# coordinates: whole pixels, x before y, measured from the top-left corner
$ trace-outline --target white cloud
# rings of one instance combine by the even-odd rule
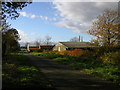
[[[56,21],[58,19],[54,18],[50,18],[51,21]]]
[[[21,15],[25,17],[27,17],[27,13],[25,12],[19,12],[20,14]]]
[[[27,33],[22,30],[17,30],[20,36],[20,41],[19,42],[21,46],[24,46],[27,42],[29,43],[33,43],[37,40],[33,40],[33,36],[34,38],[37,34],[34,32]],[[32,36],[32,37],[31,38],[31,36]]]
[[[31,18],[36,18],[36,15],[31,15]]]
[[[58,19],[54,18],[56,17],[50,18],[46,16],[40,16],[39,15],[40,19],[48,21],[48,20],[51,21],[56,21]]]
[[[39,18],[43,20],[48,21],[48,20],[51,21],[56,21],[56,18],[54,17],[52,18],[45,16],[38,15],[26,13],[27,12],[19,12],[21,16],[30,18],[34,19],[35,18]]]
[[[61,2],[119,2],[119,0],[54,0],[52,1]],[[50,0],[46,0],[48,1]],[[34,1],[35,1],[36,0],[34,0]]]
[[[44,16],[40,16],[39,15],[40,19],[44,20],[48,20],[48,17]]]
[[[54,9],[55,7],[58,12],[57,15],[60,15],[61,19],[62,17],[61,21],[57,22],[56,24],[57,24],[64,27],[68,28],[74,31],[75,32],[79,33],[82,32],[86,32],[90,27],[90,26],[96,17],[101,14],[104,10],[108,8],[115,9],[117,10],[117,5],[118,7],[117,3],[113,2],[56,2],[56,0],[52,3],[54,4]]]
[[[69,21],[63,20],[61,21],[56,23],[56,25],[62,26],[67,28],[71,30],[76,33],[83,33],[85,32],[81,30],[83,29],[85,30],[88,29],[89,26],[91,26],[85,23],[82,24]]]
[[[28,42],[29,42],[29,38],[27,34],[22,30],[17,30],[20,36],[20,39],[22,39],[18,42],[25,42],[23,43]]]
[[[44,20],[48,20],[48,16],[47,18],[45,15]]]
[[[21,16],[31,18],[36,18],[37,16],[38,15],[31,14],[25,13],[27,12],[19,12]]]

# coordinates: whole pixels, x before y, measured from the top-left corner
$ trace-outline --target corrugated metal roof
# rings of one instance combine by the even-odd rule
[[[59,42],[61,43],[67,47],[70,48],[84,48],[87,47],[85,48],[90,47],[95,47],[93,45],[87,42]]]

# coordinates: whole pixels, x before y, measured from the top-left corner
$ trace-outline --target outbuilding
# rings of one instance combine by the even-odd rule
[[[46,50],[49,51],[53,50],[54,45],[37,45],[31,44],[27,44],[27,50],[30,51],[42,51]]]
[[[53,47],[53,51],[64,51],[69,50],[80,49],[89,50],[93,48],[94,47],[96,47],[88,42],[59,42]]]

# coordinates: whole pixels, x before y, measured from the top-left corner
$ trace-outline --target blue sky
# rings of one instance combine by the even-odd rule
[[[41,39],[44,40],[47,35],[51,36],[52,37],[51,41],[55,42],[62,41],[68,41],[73,37],[79,36],[79,35],[83,37],[83,40],[87,42],[91,40],[93,38],[91,35],[87,34],[87,30],[89,30],[91,25],[92,25],[92,21],[94,21],[98,15],[102,13],[105,8],[113,8],[114,10],[114,5],[115,7],[116,3],[99,3],[95,2],[91,3],[84,3],[80,2],[74,3],[76,2],[71,3],[59,2],[33,2],[33,3],[24,8],[22,9],[24,10],[19,11],[20,15],[16,20],[8,20],[11,25],[11,27],[15,28],[19,31],[21,39],[20,43],[21,42],[33,42],[33,41]]]

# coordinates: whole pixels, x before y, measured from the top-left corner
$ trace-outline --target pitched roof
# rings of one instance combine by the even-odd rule
[[[70,48],[82,48],[95,47],[93,45],[88,42],[58,42],[61,43],[67,47]]]

